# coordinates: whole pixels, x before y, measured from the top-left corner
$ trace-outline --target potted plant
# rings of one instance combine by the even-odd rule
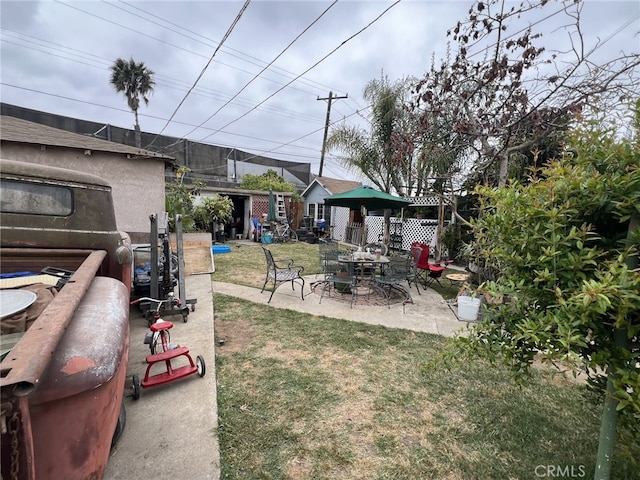
[[[334,281],[334,287],[338,292],[343,293],[350,293],[351,291],[350,289],[351,285],[342,281]],[[349,278],[349,271],[344,267],[342,267],[335,273],[336,277],[347,279]]]
[[[423,219],[426,213],[424,208],[419,208],[421,207],[415,209],[415,218],[418,219]]]
[[[214,240],[219,242],[224,241],[224,225],[232,219],[233,207],[233,201],[227,196],[217,194],[212,197],[207,197],[203,198],[202,204],[196,208],[195,216],[201,218],[204,225],[212,224],[212,233]]]

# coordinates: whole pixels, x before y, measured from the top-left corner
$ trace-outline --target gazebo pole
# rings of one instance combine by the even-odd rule
[[[362,233],[360,245],[363,249],[367,242],[366,221],[367,209],[365,205],[361,205],[362,227]]]

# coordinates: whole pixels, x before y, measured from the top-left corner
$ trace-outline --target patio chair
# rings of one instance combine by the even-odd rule
[[[357,276],[354,271],[354,264],[350,262],[340,263],[339,258],[340,252],[336,250],[329,250],[325,252],[324,258],[325,264],[323,268],[324,272],[324,279],[322,282],[322,290],[319,302],[320,304],[326,292],[330,295],[332,290],[337,290],[347,294],[347,289],[351,296],[350,308],[352,308],[356,296]]]
[[[412,259],[406,256],[393,256],[389,258],[389,263],[385,265],[384,270],[381,275],[375,277],[375,283],[383,292],[387,300],[388,309],[390,306],[390,300],[393,288],[400,291],[405,297],[402,303],[404,314],[405,308],[405,304],[412,301],[411,295],[408,289],[403,286],[403,282],[409,282],[409,278],[411,274],[411,269]]]
[[[419,283],[423,285],[427,284],[428,266],[428,260],[429,250],[423,248],[417,244],[412,244],[410,250],[413,260],[413,266],[416,283],[417,285]]]
[[[421,295],[418,282],[417,281],[417,277],[416,266],[413,257],[410,253],[402,252],[397,255],[403,257],[407,260],[408,269],[406,277],[406,280],[408,284],[408,289],[410,292],[412,282],[416,287],[416,289],[419,295]]]
[[[427,281],[425,285],[425,290],[434,282],[435,282],[442,287],[442,285],[439,280],[443,274],[446,269],[445,266],[436,265],[432,263],[428,263],[428,268],[429,272],[427,276]]]
[[[442,285],[439,280],[446,268],[442,266],[436,265],[429,262],[429,246],[422,243],[414,242],[411,247],[411,252],[414,259],[416,275],[416,280],[418,280],[424,285],[425,291],[435,280],[441,287]]]
[[[273,286],[268,302],[269,304],[279,283],[291,282],[292,290],[295,290],[294,283],[296,280],[300,280],[302,285],[301,294],[302,301],[304,298],[304,287],[305,281],[302,275],[305,267],[295,264],[293,259],[281,259],[275,260],[272,255],[271,251],[267,248],[262,246],[266,257],[267,269],[265,281],[262,288],[261,293],[265,290],[267,284],[271,279]]]
[[[318,244],[319,248],[320,262],[321,273],[326,274],[326,267],[329,262],[336,263],[337,265],[338,261],[336,256],[339,251],[339,242],[332,239],[320,239]]]

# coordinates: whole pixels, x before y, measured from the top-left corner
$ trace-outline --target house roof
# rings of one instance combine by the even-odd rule
[[[335,194],[340,193],[360,187],[363,184],[360,182],[345,180],[336,179],[328,177],[316,177],[303,192],[302,195],[303,196],[316,184],[320,185],[323,188],[330,194]]]
[[[74,133],[40,124],[9,116],[0,116],[0,137],[2,141],[63,147],[123,154],[130,157],[145,158],[155,158],[168,162],[172,162],[173,158],[163,154],[146,150],[93,137]]]

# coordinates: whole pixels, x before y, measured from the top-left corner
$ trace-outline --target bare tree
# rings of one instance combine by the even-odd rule
[[[582,2],[551,2],[543,0],[524,2],[517,6],[503,0],[477,1],[469,11],[468,19],[457,24],[448,34],[457,45],[457,53],[433,67],[416,86],[416,96],[411,108],[417,119],[417,139],[425,138],[449,122],[454,133],[467,137],[468,150],[464,151],[477,171],[481,172],[489,183],[504,185],[508,179],[510,163],[514,158],[545,146],[550,136],[565,128],[573,116],[587,113],[594,103],[614,110],[620,103],[639,96],[640,83],[638,76],[639,57],[637,53],[623,54],[597,65],[592,59],[594,52],[598,50],[600,42],[590,50],[586,50],[581,24]],[[533,24],[522,30],[511,33],[510,28],[519,21],[542,11],[550,13],[538,24],[543,25],[550,18],[560,15],[569,20],[563,29],[567,36],[568,51],[548,50],[541,45],[541,34],[533,32]]]

